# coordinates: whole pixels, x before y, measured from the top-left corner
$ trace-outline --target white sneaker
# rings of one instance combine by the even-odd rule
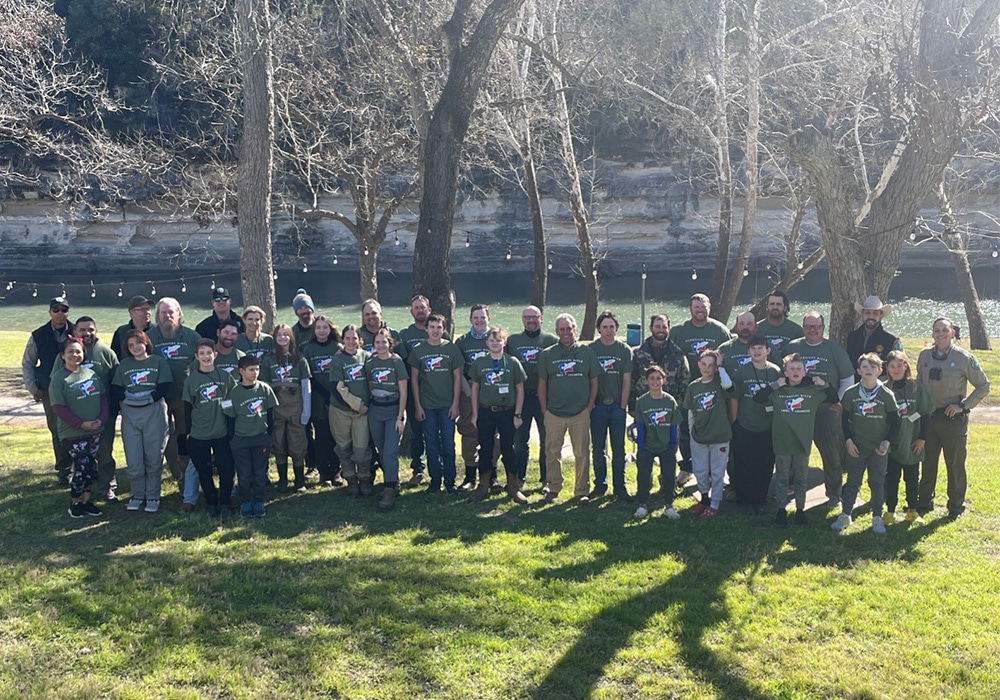
[[[148,513],[154,513],[158,512],[160,505],[160,499],[147,499],[144,511]]]
[[[843,530],[847,528],[852,522],[851,516],[845,513],[841,513],[831,526],[831,529],[838,530]]]
[[[680,514],[671,506],[666,506],[664,513],[665,517],[672,520],[676,520],[680,518]]]
[[[879,534],[886,534],[886,529],[882,517],[878,516],[873,516],[872,521],[872,528],[874,533]]]
[[[137,511],[142,507],[143,499],[135,497],[132,497],[129,501],[126,507],[126,511]]]
[[[633,517],[637,519],[641,519],[648,516],[648,511],[645,505],[640,504],[635,512]]]

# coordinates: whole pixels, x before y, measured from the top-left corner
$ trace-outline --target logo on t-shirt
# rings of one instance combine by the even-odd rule
[[[909,401],[899,402],[898,409],[898,415],[901,417],[906,416],[908,413],[909,406],[912,402]]]
[[[860,401],[856,404],[859,415],[874,415],[876,406],[878,405],[877,402],[864,401]]]
[[[819,365],[820,360],[816,358],[810,359],[804,361],[804,368],[807,373],[816,370]]]
[[[375,382],[380,383],[386,382],[388,378],[392,373],[392,369],[386,368],[378,369],[373,371],[372,375]]]
[[[363,375],[363,365],[355,365],[344,368],[346,369],[347,378],[352,381],[360,379]]]
[[[559,373],[564,376],[572,374],[575,372],[575,367],[579,361],[577,360],[568,360],[570,361],[559,362],[558,367]]]
[[[91,379],[79,383],[77,386],[79,390],[83,396],[89,396],[94,395],[97,391],[97,387],[93,379]]]
[[[171,345],[167,345],[162,347],[162,352],[163,356],[167,359],[175,358],[179,356],[180,352],[181,344],[173,344]]]
[[[744,357],[742,357],[737,360],[738,366],[742,367],[743,366],[751,362],[751,358],[748,356]]]
[[[783,338],[772,338],[768,340],[774,348],[779,349],[783,341]]]
[[[785,405],[785,409],[792,412],[802,410],[804,406],[804,398],[800,396],[796,396],[798,397],[793,397],[786,400]]]
[[[428,371],[439,370],[443,368],[444,356],[434,356],[425,358],[425,367]]]
[[[615,358],[604,358],[600,359],[600,363],[604,371],[609,373],[613,371],[615,367]]]
[[[502,378],[503,372],[501,371],[488,371],[485,376],[486,384],[493,386],[499,384]]]
[[[151,372],[151,370],[137,370],[129,374],[129,378],[130,384],[134,386],[137,385],[148,383]]]
[[[281,366],[276,366],[274,370],[276,378],[279,380],[284,380],[290,378],[292,374],[293,368],[291,365],[285,365]]]
[[[665,425],[669,423],[669,419],[672,411],[658,411],[654,412],[649,415],[650,423],[654,425]]]
[[[710,342],[706,340],[701,340],[697,341],[691,341],[691,347],[693,354],[700,354],[704,350],[708,348]]]
[[[263,410],[263,406],[264,400],[259,398],[253,400],[247,405],[248,411],[251,416],[258,416],[262,414]]]
[[[480,358],[486,356],[488,353],[488,351],[480,349],[481,350],[474,350],[469,353],[469,362],[470,364],[474,362]]]
[[[713,393],[711,394],[706,394],[699,397],[698,400],[699,407],[703,410],[711,409],[714,404],[715,394]]]
[[[535,362],[540,351],[540,348],[526,348],[521,350],[521,359],[526,362]]]
[[[751,397],[755,396],[763,387],[763,384],[757,383],[748,383],[747,388]]]
[[[326,357],[324,358],[317,358],[315,361],[315,366],[317,371],[322,372],[327,372],[329,369],[333,358]]]
[[[210,401],[218,398],[218,392],[219,388],[217,384],[214,384],[203,387],[199,392],[203,400]]]

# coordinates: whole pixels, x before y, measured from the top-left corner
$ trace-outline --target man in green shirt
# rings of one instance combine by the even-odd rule
[[[523,332],[511,335],[507,340],[505,351],[519,360],[526,374],[524,385],[524,403],[522,409],[522,423],[515,431],[515,441],[514,446],[517,463],[517,476],[522,483],[526,482],[531,426],[533,421],[539,434],[539,464],[540,482],[544,485],[546,479],[545,434],[544,416],[538,400],[538,360],[542,350],[558,343],[557,337],[542,330],[543,312],[537,306],[529,305],[522,312]]]
[[[779,357],[784,355],[784,348],[790,340],[803,337],[803,329],[797,324],[787,318],[790,311],[790,303],[785,292],[775,291],[769,295],[767,303],[767,315],[763,322],[758,325],[757,333],[768,340],[770,347],[777,353]]]
[[[574,495],[580,503],[589,503],[590,441],[590,415],[597,397],[599,365],[593,351],[577,342],[577,322],[571,314],[563,313],[556,317],[556,332],[559,342],[541,353],[538,368],[538,397],[544,416],[546,431],[546,485],[543,489],[546,502],[555,502],[563,484],[561,454],[564,438],[568,431],[574,455],[575,465]]]
[[[464,356],[453,343],[443,339],[445,318],[438,314],[430,314],[426,320],[427,340],[413,347],[407,357],[411,368],[410,387],[414,395],[415,416],[423,425],[423,437],[426,444],[431,482],[426,492],[431,494],[440,492],[442,485],[448,493],[455,493],[455,448],[454,444],[455,422],[459,413],[459,396],[461,392],[461,378],[464,365]]]
[[[455,344],[463,354],[465,361],[463,372],[457,426],[461,439],[461,451],[465,469],[465,476],[459,490],[471,490],[475,488],[478,467],[477,452],[479,445],[478,430],[472,422],[471,381],[470,370],[475,361],[489,353],[486,343],[486,336],[489,329],[489,306],[477,304],[470,308],[470,330],[456,339]],[[496,481],[496,474],[491,471],[491,484]]]
[[[748,311],[738,315],[734,327],[736,337],[720,345],[718,349],[723,357],[723,364],[730,376],[734,376],[739,368],[751,362],[749,341],[754,335],[764,337],[757,332],[758,324],[753,313]],[[768,344],[768,354],[767,361],[780,367],[782,357]]]
[[[609,437],[612,450],[612,482],[614,495],[621,499],[628,499],[625,480],[625,432],[627,411],[631,390],[633,358],[631,349],[615,337],[619,327],[619,321],[612,311],[604,311],[598,316],[596,325],[599,337],[588,345],[596,357],[600,367],[596,405],[591,412],[590,420],[594,475],[594,487],[588,496],[592,499],[604,495],[607,490],[608,467],[606,450]]]
[[[217,332],[217,338],[215,344],[216,354],[214,365],[229,374],[238,377],[238,360],[246,353],[234,347],[239,337],[239,329],[236,323],[230,319],[221,322]]]
[[[803,360],[807,376],[820,376],[827,384],[837,387],[839,397],[854,383],[854,368],[846,351],[837,343],[823,337],[825,322],[823,314],[813,311],[806,314],[803,319],[804,337],[790,341],[782,351],[784,355],[797,354]],[[814,441],[822,459],[826,495],[830,506],[839,506],[843,477],[844,451],[844,438],[841,427],[841,409],[839,403],[834,403],[827,409],[818,410]]]

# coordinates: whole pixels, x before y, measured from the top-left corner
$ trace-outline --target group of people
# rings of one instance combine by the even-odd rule
[[[518,334],[491,324],[489,308],[479,303],[470,309],[468,330],[453,341],[423,295],[411,299],[412,325],[398,331],[386,326],[378,301],[365,301],[360,323],[336,327],[301,289],[291,302],[297,321],[265,333],[266,313],[256,305],[234,314],[229,293],[222,287],[213,290],[213,313],[191,330],[176,299],[131,298],[128,323],[116,329],[110,348],[99,341],[95,321],[85,315],[69,323],[69,302],[57,296],[49,304],[50,321],[31,333],[22,363],[26,387],[45,408],[60,480],[70,485],[72,517],[101,514],[90,498],[117,501],[113,442],[118,414],[131,492],[127,510],[158,511],[164,458],[183,495],[182,511],[194,510],[200,485],[211,516],[229,517],[231,495],[238,494],[243,517],[264,517],[269,457],[274,456],[279,490],[289,488],[288,461],[292,463],[292,488],[304,491],[310,474],[357,497],[371,496],[378,468],[384,476],[379,508],[392,509],[402,485],[425,486],[426,493],[468,491],[476,501],[499,489],[524,504],[532,424],[539,434],[539,478],[544,501],[555,502],[563,489],[561,455],[567,434],[574,457],[573,497],[581,504],[608,494],[637,502],[635,517],[646,518],[651,510],[654,464],[659,462],[659,493],[666,518],[676,519],[675,489],[695,480],[698,501],[688,512],[705,520],[719,515],[725,488],[746,513],[764,513],[773,486],[776,526],[787,527],[789,488],[794,492],[794,523],[806,524],[807,469],[813,442],[821,455],[827,501],[842,510],[832,527],[849,527],[859,490],[867,473],[875,533],[897,518],[899,480],[905,482],[905,519],[912,521],[934,508],[939,455],[945,453],[948,516],[956,518],[965,510],[967,413],[989,392],[989,382],[973,355],[955,342],[955,325],[945,317],[933,321],[933,342],[913,363],[881,322],[891,309],[873,296],[856,305],[864,323],[847,337],[846,349],[824,335],[824,315],[809,311],[800,325],[789,319],[789,299],[781,291],[770,295],[763,320],[748,312],[737,317],[733,332],[711,317],[710,300],[700,293],[690,298],[690,318],[672,327],[667,314],[653,313],[647,338],[634,349],[618,339],[619,321],[611,310],[598,315],[595,341],[582,345],[576,320],[566,312],[555,317],[554,335],[544,331],[542,309],[528,305]],[[627,435],[636,448],[637,494],[629,495],[626,482]],[[399,481],[400,447],[410,456],[411,478]],[[465,474],[459,482],[455,438],[457,428]],[[507,485],[500,485],[496,466],[502,456]]]

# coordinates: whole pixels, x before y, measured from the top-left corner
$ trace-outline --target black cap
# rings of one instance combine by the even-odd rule
[[[146,305],[151,305],[151,301],[142,295],[136,295],[131,298],[128,305],[128,310],[130,311],[141,306]]]
[[[223,287],[216,287],[212,293],[212,297],[213,301],[217,301],[228,300],[231,298],[229,293],[227,289]]]
[[[49,305],[50,310],[54,309],[60,306],[65,306],[69,309],[69,302],[65,296],[58,296],[51,299]]]

